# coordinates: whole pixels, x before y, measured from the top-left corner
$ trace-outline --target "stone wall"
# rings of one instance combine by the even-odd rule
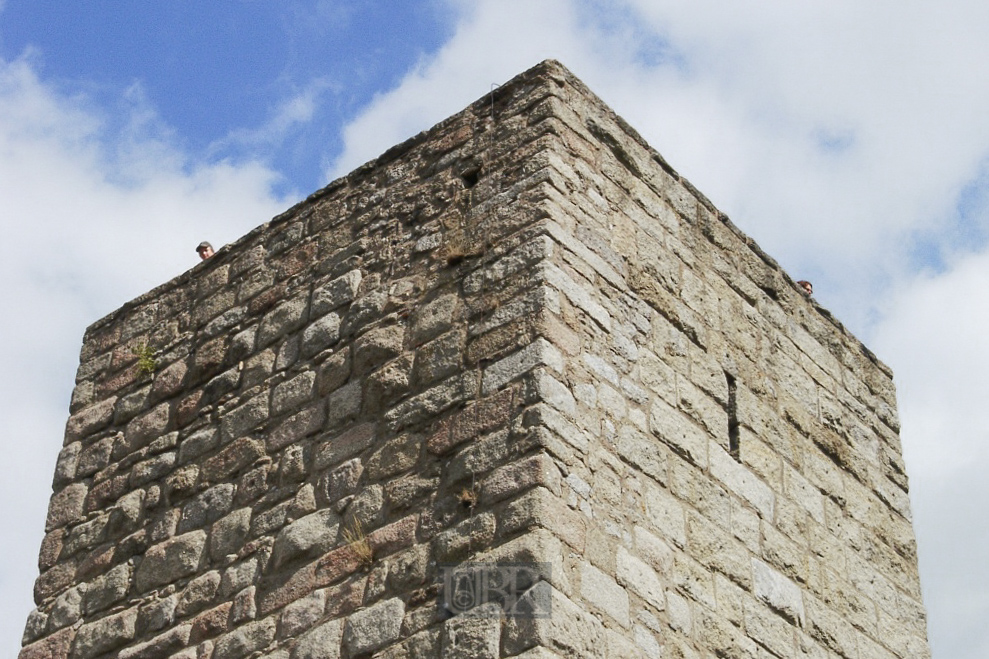
[[[144,659],[491,657],[921,657],[929,655],[890,372],[588,90],[559,64],[546,61],[465,110],[331,185],[176,279],[128,304],[87,331],[51,503],[22,659],[49,657]],[[440,566],[468,561],[549,563],[532,593],[552,601],[550,618],[453,615],[441,601]]]

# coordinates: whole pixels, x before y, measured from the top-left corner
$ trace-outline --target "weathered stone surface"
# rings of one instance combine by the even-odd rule
[[[192,626],[187,624],[174,627],[150,640],[124,649],[117,655],[117,659],[155,659],[168,656],[173,652],[181,649],[188,643]]]
[[[731,491],[756,508],[762,517],[769,519],[773,518],[774,502],[775,496],[770,488],[748,469],[741,465],[719,446],[712,443],[709,448],[710,467],[712,475],[719,480]]]
[[[327,415],[326,426],[331,429],[357,416],[360,411],[363,400],[362,393],[361,381],[354,381],[333,392],[327,399]]]
[[[483,386],[484,393],[490,393],[538,366],[546,366],[555,371],[563,371],[563,360],[558,350],[551,344],[544,339],[540,338],[530,345],[490,366],[484,371]]]
[[[630,624],[629,598],[627,592],[612,578],[589,563],[585,563],[582,567],[581,574],[581,595],[590,603],[603,611],[622,626],[627,628]]]
[[[165,541],[147,549],[135,575],[135,585],[138,591],[144,592],[158,585],[164,585],[195,572],[199,566],[205,546],[207,535],[203,530],[197,530]]]
[[[336,659],[340,658],[341,641],[343,630],[343,620],[331,620],[311,630],[300,637],[291,652],[290,659]]]
[[[458,303],[456,294],[448,293],[439,296],[425,305],[417,312],[412,324],[412,340],[414,345],[422,345],[452,328]]]
[[[363,466],[360,458],[354,458],[333,469],[321,479],[319,487],[319,495],[327,502],[336,502],[349,495],[357,493],[359,481],[363,472]]]
[[[230,606],[230,613],[229,620],[231,625],[238,625],[249,620],[253,620],[258,617],[257,586],[248,586],[235,595],[233,602],[227,602]],[[249,578],[245,576],[248,581],[256,581],[258,573],[256,568]],[[223,592],[229,596],[229,591],[224,589]]]
[[[266,619],[245,624],[216,640],[212,659],[241,659],[259,650],[266,648],[274,639],[276,630],[276,622],[274,618],[266,618]]]
[[[278,385],[273,389],[272,396],[271,410],[272,414],[280,414],[294,409],[306,403],[312,395],[316,374],[311,371],[307,371]]]
[[[303,356],[310,357],[332,346],[339,340],[341,320],[339,315],[335,313],[329,313],[307,326],[303,333],[301,347]]]
[[[276,357],[275,353],[271,348],[260,352],[256,353],[243,362],[243,370],[241,384],[241,388],[249,388],[257,385],[263,382],[271,374],[274,369]]]
[[[218,336],[199,345],[193,349],[192,362],[188,375],[189,383],[199,383],[207,380],[218,373],[222,368],[229,338],[225,336]]]
[[[188,368],[186,361],[179,361],[169,365],[156,374],[149,395],[149,400],[153,403],[173,396],[181,391]]]
[[[257,579],[259,572],[259,562],[257,557],[252,557],[235,564],[224,570],[220,587],[220,596],[227,597],[236,593],[239,599],[253,599],[253,584]]]
[[[324,403],[318,402],[285,420],[269,432],[266,439],[266,447],[269,452],[274,452],[305,437],[317,432],[325,425],[326,409]]]
[[[171,415],[171,409],[169,403],[161,403],[153,409],[129,422],[124,431],[127,444],[132,451],[147,445],[170,429]]]
[[[221,578],[218,571],[212,570],[190,581],[179,597],[175,614],[180,617],[187,617],[205,609],[216,594],[220,584]]]
[[[50,616],[36,608],[29,614],[22,640],[22,645],[28,645],[42,636],[45,632],[48,622]]]
[[[105,574],[100,576],[91,583],[86,591],[85,598],[85,606],[87,615],[91,615],[95,612],[101,611],[124,599],[130,588],[133,570],[129,564],[123,564],[115,567]]]
[[[23,647],[18,655],[18,659],[68,659],[76,632],[76,628],[67,628]]]
[[[416,515],[410,515],[397,521],[375,530],[366,536],[368,543],[373,550],[375,556],[386,556],[394,552],[412,545],[415,541],[415,534],[418,520]]]
[[[231,484],[225,483],[210,488],[195,497],[183,506],[177,530],[180,534],[194,529],[203,528],[227,514],[231,509],[235,487]]]
[[[100,655],[116,648],[130,641],[134,636],[137,617],[136,607],[100,619],[90,623],[84,624],[78,629],[73,646],[72,656],[87,659]]]
[[[349,430],[320,444],[315,461],[315,469],[321,470],[339,463],[358,454],[370,446],[375,436],[374,424],[368,423],[356,426]]]
[[[213,457],[205,461],[202,472],[204,480],[215,482],[231,476],[241,470],[251,465],[258,459],[265,455],[264,445],[262,441],[245,437],[233,442]]]
[[[497,605],[488,605],[489,610],[486,614],[473,612],[471,616],[459,616],[445,622],[443,628],[441,658],[446,659],[498,659],[500,642],[501,621]]]
[[[533,487],[543,486],[555,494],[561,493],[561,476],[559,470],[550,457],[544,454],[540,454],[499,468],[483,481],[481,489],[482,495],[485,502],[495,502]]]
[[[379,603],[351,615],[347,621],[343,636],[344,643],[352,655],[359,655],[376,650],[400,638],[402,620],[405,612],[404,602],[400,599],[394,598]]]
[[[623,547],[619,547],[617,552],[616,575],[619,584],[637,594],[658,610],[663,610],[665,606],[664,587],[655,571],[643,561],[631,554]]]
[[[321,510],[294,521],[279,532],[275,540],[272,559],[276,567],[288,562],[302,558],[313,558],[327,551],[336,541],[340,520],[338,515],[331,510]]]
[[[413,377],[417,384],[428,384],[454,374],[462,368],[466,338],[461,332],[450,332],[422,346],[416,350]]]
[[[108,465],[115,440],[115,437],[106,437],[87,446],[81,453],[78,458],[74,476],[79,478],[91,475],[102,469]]]
[[[440,652],[440,631],[436,629],[428,629],[411,636],[405,641],[380,652],[377,656],[381,659],[427,659],[439,656]]]
[[[388,292],[380,289],[369,291],[354,300],[348,312],[342,331],[344,335],[355,335],[368,324],[382,316],[389,300]]]
[[[756,597],[764,602],[776,611],[796,624],[803,626],[805,622],[805,616],[802,598],[799,587],[781,574],[767,565],[763,562],[753,558],[751,563],[753,579],[753,592]]]
[[[191,623],[190,638],[190,643],[198,643],[204,639],[216,637],[225,632],[232,626],[232,615],[233,603],[227,602],[203,612],[193,618]]]
[[[396,406],[385,415],[385,419],[395,431],[413,424],[419,423],[428,418],[438,415],[451,407],[475,396],[477,392],[478,383],[475,374],[471,373],[453,376]]]
[[[363,413],[369,415],[377,415],[392,406],[410,391],[411,386],[410,381],[413,358],[407,354],[386,364],[369,376],[365,382],[364,387]]]
[[[385,488],[385,498],[388,505],[396,510],[406,510],[417,501],[422,501],[439,487],[439,478],[421,478],[413,473],[393,480]]]
[[[353,369],[358,374],[368,373],[387,361],[402,353],[404,339],[404,327],[399,324],[371,330],[356,339],[354,343],[354,352]]]
[[[83,599],[87,591],[85,584],[68,589],[56,598],[48,620],[52,629],[59,629],[73,624],[81,618],[83,611]]]
[[[571,510],[558,498],[544,488],[538,486],[510,503],[503,511],[503,516],[499,521],[500,533],[509,533],[538,526],[551,530],[576,550],[582,552],[585,546],[586,522],[575,512]]]
[[[77,441],[67,445],[60,451],[58,459],[56,463],[54,482],[56,486],[64,484],[75,477],[81,451],[82,451],[82,443]]]
[[[382,511],[384,498],[382,485],[375,484],[360,491],[353,499],[347,509],[346,516],[348,524],[352,526],[359,522],[362,528],[366,529],[377,525]]]
[[[476,400],[462,410],[445,419],[427,441],[427,448],[431,453],[444,454],[460,444],[508,423],[511,417],[513,404],[516,394],[515,390],[508,388],[490,396]]]
[[[326,590],[317,590],[286,606],[281,615],[280,628],[280,636],[292,638],[309,629],[322,617],[326,603]]]
[[[202,391],[202,397],[199,402],[200,405],[208,405],[223,400],[226,395],[237,390],[242,378],[242,371],[238,368],[232,368],[217,375],[207,382]]]
[[[166,475],[170,473],[176,461],[177,453],[173,451],[155,456],[134,466],[131,471],[130,482],[133,487],[137,487],[161,479]]]
[[[177,501],[193,493],[199,476],[200,470],[199,466],[193,464],[178,468],[171,473],[165,480],[165,491],[170,501]]]
[[[254,397],[242,405],[228,413],[223,419],[221,426],[222,437],[226,440],[235,439],[256,428],[269,418],[269,394],[265,392]]]
[[[298,298],[281,303],[265,316],[260,325],[257,337],[258,345],[263,347],[268,345],[281,336],[300,327],[305,321],[308,311],[308,299]]]
[[[562,270],[550,265],[546,270],[547,281],[562,292],[575,306],[581,309],[597,322],[605,331],[610,331],[612,327],[612,320],[607,310],[588,293],[585,288],[579,285]]]
[[[307,475],[307,458],[305,449],[301,446],[296,445],[288,447],[283,453],[278,468],[279,484],[296,483],[304,480]]]
[[[183,464],[187,463],[205,454],[210,451],[218,445],[220,437],[216,428],[208,427],[194,433],[187,437],[180,443],[179,454],[179,462]]]
[[[569,419],[573,419],[576,415],[576,400],[567,387],[560,382],[543,369],[536,369],[535,374],[535,383],[538,397],[563,414]]]
[[[438,560],[445,563],[454,563],[466,558],[471,547],[484,547],[491,543],[495,535],[497,524],[495,516],[490,513],[481,513],[438,535],[434,541],[434,551]]]
[[[64,528],[60,528],[46,534],[43,540],[39,557],[39,568],[43,571],[48,569],[55,565],[58,559],[64,545],[64,540],[66,533]]]
[[[105,540],[110,520],[110,515],[101,514],[83,523],[74,526],[65,539],[63,550],[68,554],[73,554],[83,549],[89,548]]]
[[[281,344],[276,355],[275,368],[276,371],[284,371],[295,365],[300,356],[301,344],[301,337],[298,335],[293,335],[286,338]]]
[[[319,316],[353,300],[356,295],[362,280],[362,274],[359,269],[355,269],[333,280],[314,291],[312,303],[312,312],[314,316]]]
[[[618,455],[624,460],[655,480],[660,483],[668,483],[668,477],[666,455],[657,444],[657,440],[634,428],[626,426],[619,431],[616,440],[616,447]]]
[[[66,444],[76,441],[104,428],[109,424],[113,417],[114,408],[117,402],[117,396],[111,396],[88,407],[73,415],[67,422],[65,437]]]
[[[178,600],[178,595],[174,594],[147,603],[140,608],[137,623],[137,633],[146,636],[151,636],[155,632],[165,628],[173,624],[175,620],[175,612]]]
[[[81,517],[88,489],[84,483],[72,483],[53,495],[49,505],[48,516],[45,530],[50,531],[54,529],[76,521]]]
[[[409,469],[416,464],[423,441],[421,436],[413,434],[405,434],[389,441],[380,449],[368,457],[366,470],[368,477],[375,480],[382,479]]]
[[[599,621],[545,582],[540,582],[526,592],[524,599],[542,602],[536,609],[553,612],[547,617],[520,617],[507,619],[503,635],[504,650],[510,655],[523,653],[522,651],[537,645],[557,651],[564,656],[581,657],[606,657],[602,651],[603,628]]]
[[[707,457],[708,441],[706,434],[685,415],[662,401],[656,400],[650,411],[650,430],[674,451],[683,456],[699,467],[707,468]]]
[[[77,384],[73,389],[70,402],[70,412],[75,412],[83,408],[93,402],[95,395],[95,384],[91,381],[84,381]]]
[[[334,391],[347,382],[350,376],[352,367],[351,356],[351,349],[347,346],[327,357],[320,367],[317,379],[317,391],[320,396],[324,396]]]

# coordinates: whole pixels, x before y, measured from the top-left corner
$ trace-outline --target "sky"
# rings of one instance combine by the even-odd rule
[[[59,451],[84,327],[196,263],[195,245],[204,238],[220,245],[234,240],[342,174],[466,106],[498,84],[550,56],[564,63],[793,276],[813,280],[816,298],[894,369],[931,643],[936,659],[989,657],[989,423],[989,341],[989,240],[989,4],[981,0],[816,0],[745,3],[651,0],[310,0],[137,3],[121,0],[68,3],[49,0],[0,0],[0,421],[0,449],[8,466],[0,487],[0,653],[16,653],[28,612],[56,456]]]

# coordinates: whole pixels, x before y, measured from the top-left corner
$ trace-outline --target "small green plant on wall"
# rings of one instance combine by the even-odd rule
[[[138,373],[144,375],[150,375],[156,370],[157,366],[154,349],[145,344],[143,344],[133,349],[133,353],[138,359]]]

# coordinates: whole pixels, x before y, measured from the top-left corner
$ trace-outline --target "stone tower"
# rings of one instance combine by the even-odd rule
[[[712,657],[885,659],[929,656],[891,372],[565,68],[548,60],[452,117],[342,178],[185,273],[92,325],[86,334],[41,551],[35,610],[29,617],[20,659],[171,659]]]

